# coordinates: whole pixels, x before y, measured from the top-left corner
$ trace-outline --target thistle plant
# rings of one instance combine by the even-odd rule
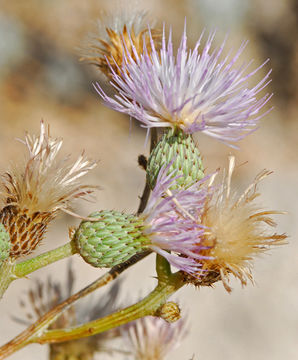
[[[238,141],[256,130],[260,120],[268,111],[265,106],[271,97],[270,93],[261,96],[262,90],[270,83],[270,71],[253,85],[254,75],[266,66],[267,61],[250,71],[251,61],[239,61],[247,44],[243,42],[235,53],[223,54],[227,40],[218,48],[213,46],[216,33],[202,34],[193,49],[188,47],[185,27],[178,50],[173,51],[172,30],[166,36],[166,29],[150,24],[146,12],[119,12],[101,20],[98,33],[93,35],[89,48],[84,51],[83,58],[92,63],[108,78],[114,93],[107,95],[100,83],[93,84],[104,104],[137,120],[150,137],[150,153],[142,158],[146,181],[139,208],[134,214],[108,209],[101,209],[90,214],[77,214],[69,207],[73,200],[90,196],[97,186],[82,185],[81,178],[97,164],[81,155],[74,164],[57,159],[63,140],[51,137],[47,126],[42,122],[39,136],[26,135],[24,142],[27,152],[26,160],[5,172],[1,186],[0,237],[0,295],[4,295],[10,283],[54,262],[75,254],[93,267],[109,269],[105,274],[75,294],[71,294],[72,274],[68,278],[68,293],[52,283],[48,287],[48,303],[44,305],[42,293],[44,286],[39,282],[36,289],[30,292],[30,300],[37,318],[29,327],[0,349],[0,360],[31,343],[50,344],[55,354],[63,354],[52,358],[92,359],[95,351],[89,336],[104,338],[101,334],[113,330],[113,334],[122,334],[131,348],[122,354],[135,359],[164,360],[167,350],[178,344],[182,331],[179,305],[167,299],[185,285],[211,286],[220,281],[228,292],[233,291],[228,281],[233,275],[244,286],[254,281],[252,271],[254,258],[275,246],[286,244],[286,235],[272,230],[277,225],[272,217],[283,212],[266,209],[259,201],[259,183],[271,173],[267,170],[260,171],[242,193],[234,188],[235,157],[230,155],[227,170],[205,171],[200,149],[192,137],[195,132],[204,133],[235,148]],[[78,316],[76,302],[101,287],[114,280],[124,271],[151,253],[156,253],[157,286],[148,295],[136,303],[115,312],[104,302],[109,314],[93,311],[91,307],[83,309],[84,317]],[[61,212],[66,212],[80,219],[80,223],[70,233],[70,241],[60,247],[29,259],[25,259],[45,238],[47,226]],[[90,351],[86,356],[82,357],[87,345]],[[37,298],[42,304],[42,309],[36,305]],[[69,351],[76,349],[70,356]]]

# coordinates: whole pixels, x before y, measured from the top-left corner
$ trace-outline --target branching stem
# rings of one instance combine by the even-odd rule
[[[31,339],[38,334],[43,333],[45,329],[60,316],[62,312],[79,299],[86,296],[95,290],[105,285],[113,280],[125,270],[148,255],[151,251],[145,251],[135,255],[127,261],[114,267],[108,272],[92,283],[67,299],[46,313],[34,323],[31,325],[24,331],[12,340],[0,348],[0,360],[4,359],[11,354],[22,348],[31,342]]]
[[[179,272],[171,275],[168,279],[168,281],[158,285],[148,296],[141,301],[133,305],[103,318],[95,320],[74,328],[57,330],[50,330],[31,338],[30,342],[46,343],[63,342],[101,333],[148,315],[154,315],[161,305],[165,303],[168,297],[184,285],[180,274]]]
[[[72,304],[79,299],[89,294],[98,288],[103,286],[115,279],[120,274],[125,270],[151,253],[151,251],[146,251],[137,254],[127,261],[114,267],[107,273],[91,284],[70,297],[62,303],[58,305],[46,313],[33,324],[12,340],[0,348],[0,360],[5,358],[30,343],[37,342],[41,343],[54,342],[61,342],[80,338],[100,333],[147,315],[154,315],[157,310],[166,300],[171,294],[180,288],[183,284],[182,278],[179,272],[175,274],[171,274],[170,269],[167,262],[157,261],[157,271],[159,275],[159,283],[153,292],[149,294],[146,298],[132,306],[110,315],[71,329],[51,330],[46,330],[61,314],[65,310]],[[17,264],[14,270],[15,276],[22,277],[42,267],[76,253],[76,249],[72,241],[71,242],[56,249],[40,255],[33,259],[27,260]],[[141,199],[137,214],[141,214],[146,207],[150,194],[151,190],[146,180],[145,187]],[[150,153],[156,145],[158,137],[156,129],[151,129],[151,136]],[[165,266],[164,272],[161,268]]]

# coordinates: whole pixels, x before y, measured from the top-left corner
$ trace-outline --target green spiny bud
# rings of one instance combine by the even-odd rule
[[[4,226],[0,222],[0,263],[8,258],[10,253],[11,246],[10,237],[8,233],[6,231]]]
[[[143,235],[144,226],[143,221],[134,215],[129,215],[115,211],[101,211],[92,213],[89,217],[96,218],[96,221],[83,221],[75,233],[74,238],[79,254],[83,257],[85,261],[95,267],[112,267],[125,261],[137,253],[143,250],[149,244],[149,240]]]
[[[204,171],[200,153],[193,140],[191,135],[187,135],[180,130],[175,130],[171,129],[168,133],[164,134],[162,138],[153,150],[150,155],[147,166],[147,180],[149,183],[151,188],[153,189],[155,185],[157,177],[162,166],[167,166],[170,162],[174,160],[168,171],[170,173],[176,170],[176,175],[181,177],[177,179],[177,186],[180,188],[186,188],[193,183],[200,180],[204,177]]]

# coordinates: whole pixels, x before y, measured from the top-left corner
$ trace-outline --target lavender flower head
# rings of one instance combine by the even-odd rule
[[[122,335],[126,346],[129,350],[129,352],[135,360],[161,360],[165,358],[168,353],[180,346],[181,340],[186,336],[185,326],[185,322],[181,320],[174,324],[170,324],[159,318],[151,317],[142,318],[127,325],[122,328]]]
[[[196,274],[200,271],[201,265],[199,260],[206,258],[199,253],[204,247],[200,245],[200,238],[204,232],[204,227],[198,223],[198,219],[204,207],[206,200],[209,195],[209,191],[202,185],[206,178],[194,184],[186,190],[169,190],[178,177],[173,176],[173,173],[167,174],[169,166],[162,168],[157,179],[155,188],[153,190],[150,199],[142,216],[144,219],[145,228],[144,233],[150,240],[150,248],[168,260],[170,264],[177,268],[190,274]]]
[[[249,87],[248,81],[266,64],[268,60],[254,70],[247,73],[247,69],[251,65],[252,61],[236,67],[235,64],[246,46],[247,42],[243,42],[234,56],[229,52],[227,56],[222,55],[225,43],[215,50],[210,50],[216,33],[210,33],[204,48],[199,53],[203,32],[193,50],[187,48],[186,30],[184,30],[178,51],[174,55],[171,31],[167,42],[164,29],[161,49],[157,50],[149,28],[150,43],[151,49],[145,47],[141,55],[133,47],[133,54],[126,50],[123,59],[123,63],[120,73],[112,70],[114,64],[110,64],[112,73],[112,84],[119,93],[113,97],[107,96],[98,83],[94,87],[107,106],[124,113],[139,120],[143,126],[149,129],[153,127],[177,127],[188,133],[193,133],[199,131],[225,142],[236,142],[255,129],[260,118],[266,114],[260,111],[272,96],[268,94],[262,97],[258,98],[259,93],[268,85],[271,70],[254,87]]]

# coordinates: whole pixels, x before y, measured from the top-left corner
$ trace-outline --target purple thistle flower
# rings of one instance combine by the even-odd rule
[[[167,43],[164,29],[161,49],[157,51],[149,28],[150,46],[149,50],[144,46],[141,56],[133,46],[133,55],[128,50],[124,51],[123,64],[118,74],[113,70],[114,64],[110,64],[112,74],[112,84],[119,93],[113,97],[107,95],[97,82],[95,88],[107,106],[135,118],[141,122],[143,127],[149,128],[156,127],[178,127],[188,134],[200,131],[224,142],[236,142],[255,130],[259,119],[267,113],[260,111],[273,95],[268,94],[258,99],[258,95],[268,84],[271,70],[254,87],[249,87],[248,81],[254,75],[266,64],[268,60],[251,72],[246,72],[252,61],[236,67],[235,64],[248,43],[244,41],[234,56],[229,52],[227,56],[221,56],[226,42],[216,49],[211,51],[211,46],[215,36],[215,32],[210,34],[203,49],[199,52],[203,32],[193,50],[187,48],[186,30],[185,29],[176,55],[174,55],[171,31]],[[127,48],[124,41],[123,48]]]
[[[161,169],[147,206],[142,216],[144,219],[145,228],[144,235],[148,237],[151,243],[149,247],[154,251],[167,259],[171,265],[190,274],[198,274],[201,270],[201,265],[199,261],[207,257],[200,255],[200,251],[206,248],[200,244],[200,239],[204,232],[205,227],[199,224],[199,218],[204,208],[206,200],[210,193],[206,187],[202,187],[203,182],[209,177],[207,177],[194,184],[186,190],[168,190],[177,179],[173,173],[167,174],[170,165]]]

